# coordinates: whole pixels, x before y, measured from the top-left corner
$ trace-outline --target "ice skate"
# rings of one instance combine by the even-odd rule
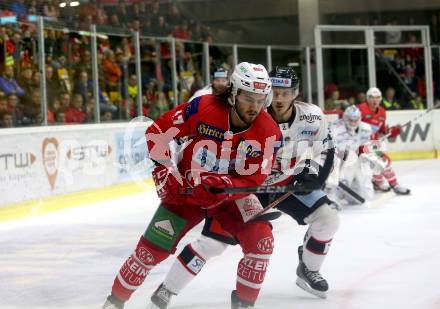
[[[390,191],[391,187],[384,181],[383,181],[379,183],[377,183],[373,182],[374,191],[379,192],[386,192]]]
[[[151,302],[147,309],[166,309],[168,306],[170,302],[173,295],[177,294],[173,293],[166,288],[163,283],[156,289],[156,290],[151,297]]]
[[[298,247],[299,263],[298,267],[296,272],[298,277],[296,281],[297,286],[310,293],[318,297],[325,299],[327,294],[325,293],[328,289],[328,283],[321,275],[318,271],[310,271],[305,265],[302,260],[303,248],[302,246]]]
[[[395,185],[391,187],[395,194],[400,195],[409,195],[410,193],[410,189],[409,189],[405,187],[403,187],[398,184]]]
[[[235,289],[231,294],[231,309],[237,309],[248,308],[252,308],[254,307],[253,304],[247,301],[239,299],[237,295]]]
[[[123,302],[116,298],[112,295],[109,295],[105,303],[102,308],[103,309],[123,309],[124,307],[124,302]]]

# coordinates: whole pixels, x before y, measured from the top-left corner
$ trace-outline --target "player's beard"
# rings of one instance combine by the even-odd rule
[[[254,110],[250,110],[252,111],[247,111],[241,114],[240,115],[240,116],[249,127],[255,120],[258,115],[258,112]]]

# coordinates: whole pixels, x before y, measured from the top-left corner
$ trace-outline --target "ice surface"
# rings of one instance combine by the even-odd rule
[[[437,199],[440,188],[440,160],[418,161],[396,162],[394,166],[401,184],[410,187],[413,193],[409,196],[396,196],[392,193],[382,194],[367,207],[361,206],[345,209],[341,213],[341,227],[336,236],[322,271],[330,286],[327,300],[322,300],[310,295],[295,286],[297,259],[297,246],[301,243],[305,230],[286,215],[274,222],[275,250],[256,308],[299,308],[303,309],[322,308],[330,309],[397,308],[401,309],[440,308],[440,226],[440,204]],[[131,252],[145,229],[158,203],[154,191],[100,203],[79,207],[17,221],[5,223],[0,226],[0,308],[100,308],[109,292],[114,278],[119,268]],[[211,260],[200,274],[174,301],[170,308],[229,308],[230,291],[235,287],[236,264],[241,256],[238,246],[229,248],[223,256]],[[163,279],[175,257],[171,257],[154,269],[143,285],[126,305],[126,308],[145,308],[151,294]],[[200,234],[200,226],[188,234],[181,243],[180,248]]]

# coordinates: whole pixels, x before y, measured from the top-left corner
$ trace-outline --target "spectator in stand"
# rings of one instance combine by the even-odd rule
[[[436,14],[432,14],[431,17],[430,26],[430,30],[431,44],[435,44],[440,42],[440,26],[438,21],[438,17]]]
[[[166,112],[170,110],[170,105],[166,96],[164,92],[159,92],[158,99],[152,103],[149,115],[147,116],[152,119],[156,119],[161,116]]]
[[[26,101],[23,107],[23,113],[26,118],[30,120],[29,124],[40,125],[42,124],[39,120],[41,116],[41,100],[40,89],[34,89],[30,95],[30,99]]]
[[[0,112],[8,112],[8,103],[6,98],[4,94],[0,96]]]
[[[128,12],[125,0],[120,0],[117,7],[117,12],[119,19],[120,24],[123,25],[131,21],[131,18]]]
[[[140,20],[144,17],[143,16],[140,11],[140,8],[139,3],[135,2],[130,5],[130,16],[131,20]]]
[[[83,51],[82,49],[80,60],[77,64],[75,68],[76,73],[77,72],[86,71],[89,76],[92,76],[92,63],[91,54],[90,50],[86,49],[84,49]]]
[[[171,3],[171,4],[169,7],[168,12],[166,16],[166,19],[172,27],[181,25],[185,20],[180,11],[177,5],[177,3]]]
[[[89,99],[91,100],[85,101],[87,102],[85,106],[85,115],[86,113],[85,122],[88,123],[93,123],[94,121],[94,114],[95,102],[93,98]]]
[[[25,97],[30,96],[32,93],[33,88],[34,90],[33,79],[32,81],[33,72],[31,67],[26,67],[21,70],[20,75],[18,79],[18,82],[25,93]]]
[[[14,126],[13,123],[13,118],[11,114],[5,111],[0,111],[0,127],[3,128],[11,128]]]
[[[59,111],[56,115],[55,120],[56,118],[56,124],[65,124],[66,122],[65,113],[61,111]]]
[[[110,16],[110,19],[109,26],[115,28],[120,28],[121,26],[120,20],[119,19],[119,15],[115,13]]]
[[[402,32],[397,30],[395,31],[387,31],[385,40],[386,44],[397,44],[401,43],[402,37]],[[387,25],[391,26],[395,26],[397,25],[397,21],[398,20],[394,19],[389,23]]]
[[[82,95],[84,103],[85,101],[86,103],[88,99],[92,97],[93,93],[92,81],[88,79],[88,73],[85,71],[81,71],[77,80],[74,87],[74,93]]]
[[[101,122],[112,122],[112,113],[110,112],[104,112],[103,114],[102,112],[101,118]]]
[[[58,20],[59,14],[59,9],[55,1],[53,0],[46,0],[46,2],[43,6],[43,12],[44,16],[49,17],[51,20],[56,21]]]
[[[8,112],[12,115],[14,127],[29,123],[28,119],[24,119],[22,108],[21,104],[19,104],[19,100],[16,94],[15,93],[11,93],[7,96]]]
[[[39,71],[37,70],[36,69],[33,73],[32,78],[32,84],[35,90],[35,88],[40,88],[41,84],[40,86],[41,75]]]
[[[49,101],[47,113],[49,114],[47,116],[48,120],[48,124],[55,124],[56,122],[56,115],[61,109],[61,104],[58,98],[54,98],[53,100]]]
[[[403,53],[406,60],[417,60],[423,56],[423,49],[419,47],[408,47],[403,49]],[[413,45],[420,44],[420,42],[418,40],[416,35],[414,34],[410,34],[407,44],[415,44]],[[409,55],[409,59],[408,58]]]
[[[175,38],[187,40],[191,40],[192,39],[191,34],[188,28],[188,23],[185,19],[182,23],[183,24],[177,25],[176,24],[175,29],[173,34]]]
[[[165,17],[161,15],[161,16],[158,17],[158,21],[157,26],[153,28],[154,30],[155,35],[162,37],[166,37],[171,35],[172,34],[172,30],[166,22],[165,19]]]
[[[46,54],[56,57],[59,57],[61,52],[61,48],[60,43],[61,43],[56,31],[48,29],[46,32],[45,42],[44,40],[45,50]],[[47,63],[51,63],[48,60]]]
[[[128,96],[132,98],[135,102],[138,94],[137,78],[135,74],[131,74],[129,77],[127,87],[128,87],[127,90]]]
[[[131,27],[130,31],[133,32],[137,32],[135,31],[140,32],[141,30],[141,23],[139,19],[136,19],[131,22]]]
[[[72,103],[71,107],[64,111],[66,123],[84,123],[84,122],[86,118],[86,114],[83,110],[83,98],[81,94],[75,94],[73,97]]]
[[[382,100],[383,105],[386,110],[397,110],[401,109],[401,107],[395,97],[395,89],[392,87],[388,87],[386,90],[385,95]]]
[[[122,75],[122,73],[121,69],[117,63],[115,62],[115,58],[114,53],[112,50],[108,49],[104,54],[105,55],[102,64],[104,75],[104,76],[106,83],[106,91],[119,91],[118,87],[118,83]]]
[[[424,101],[423,100],[422,96],[418,95],[415,98],[410,100],[410,106],[413,110],[414,109],[422,110],[426,108],[426,105]]]
[[[141,28],[141,33],[144,35],[154,35],[154,30],[152,25],[151,18],[147,17],[148,18],[144,18],[143,21]]]
[[[341,109],[341,104],[343,101],[344,100],[340,100],[340,94],[338,90],[333,90],[330,94],[330,95],[325,102],[325,110],[330,110]]]
[[[71,97],[69,93],[67,92],[62,92],[59,97],[60,103],[60,111],[64,111],[70,108],[71,102]]]
[[[46,65],[45,69],[46,77],[46,90],[47,100],[50,102],[54,100],[59,96],[60,86],[59,82],[54,74],[53,67],[49,65]]]
[[[7,95],[13,93],[20,97],[24,96],[25,95],[25,91],[20,87],[14,77],[14,69],[12,65],[6,65],[4,69],[4,72],[2,76],[0,76],[0,90],[2,91]]]

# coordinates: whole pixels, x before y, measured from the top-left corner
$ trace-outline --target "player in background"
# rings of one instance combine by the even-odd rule
[[[386,110],[380,105],[382,98],[381,92],[378,88],[372,87],[367,92],[367,101],[362,103],[358,106],[361,112],[363,121],[371,125],[373,132],[375,135],[373,139],[378,140],[378,146],[380,146],[380,141],[387,135],[391,138],[395,138],[401,133],[401,129],[399,125],[388,127],[386,125]],[[376,190],[386,192],[392,189],[397,194],[402,195],[406,195],[410,193],[409,189],[399,185],[394,171],[392,165],[390,157],[382,151],[378,150],[375,153],[383,163],[381,164],[385,166],[385,168],[381,170],[376,170],[373,176],[373,185]]]
[[[373,132],[370,125],[361,121],[361,111],[355,106],[349,106],[344,112],[343,117],[335,122],[330,127],[337,153],[334,168],[327,182],[326,187],[329,193],[329,197],[339,205],[354,204],[360,203],[338,187],[339,180],[341,181],[362,197],[368,200],[373,198],[374,194],[372,181],[373,169],[384,169],[383,161],[371,151],[370,143]]]
[[[243,194],[214,193],[211,189],[234,187],[259,186],[263,183],[269,173],[264,171],[264,165],[270,172],[274,159],[274,149],[280,145],[281,133],[277,125],[264,109],[271,103],[271,82],[264,66],[245,62],[239,64],[231,76],[229,91],[222,96],[206,95],[180,105],[156,120],[146,131],[146,136],[150,159],[154,162],[155,167],[152,174],[161,202],[147,229],[140,239],[133,253],[125,262],[115,278],[111,293],[102,308],[123,308],[124,304],[142,283],[153,268],[176,250],[176,246],[182,237],[205,217],[205,211],[220,224],[222,228],[239,241],[244,255],[238,264],[236,287],[231,294],[233,308],[245,308],[256,301],[263,282],[273,247],[272,225],[266,220],[255,220],[246,224],[243,210],[236,201],[248,197]],[[172,161],[170,143],[176,139],[187,139],[187,145],[182,151],[182,157],[176,166]],[[254,213],[262,210],[262,205],[256,202],[252,205]],[[192,195],[182,194],[188,187],[192,187]]]
[[[329,206],[330,201],[321,189],[333,164],[333,155],[329,149],[330,144],[327,126],[322,110],[315,105],[294,100],[298,96],[299,80],[294,70],[289,67],[276,67],[270,74],[274,94],[271,106],[267,110],[278,124],[283,136],[283,146],[277,153],[277,157],[271,173],[264,183],[268,185],[284,185],[293,182],[306,188],[304,193],[291,195],[277,206],[279,210],[289,215],[301,225],[309,225],[303,244],[298,248],[299,262],[297,269],[297,284],[305,290],[320,297],[325,298],[325,293],[328,289],[328,283],[319,272],[330,246],[333,236],[339,227],[339,218],[337,212]],[[150,308],[167,308],[173,295],[177,295],[200,271],[208,260],[223,253],[229,245],[235,245],[240,241],[221,228],[215,218],[208,218],[205,222],[201,237],[184,248],[172,266],[165,279],[152,296],[152,303]],[[263,205],[267,205],[279,198],[281,194],[271,195],[258,195]],[[317,167],[309,162],[311,156],[318,162],[327,161],[314,173],[310,174],[310,170]],[[300,174],[285,172],[294,168],[300,170]],[[195,270],[194,264],[199,265]]]
[[[194,98],[199,97],[203,95],[209,94],[220,95],[226,91],[228,83],[228,71],[222,67],[218,67],[212,75],[212,82],[208,85],[196,91],[193,95],[188,101],[192,101]]]

